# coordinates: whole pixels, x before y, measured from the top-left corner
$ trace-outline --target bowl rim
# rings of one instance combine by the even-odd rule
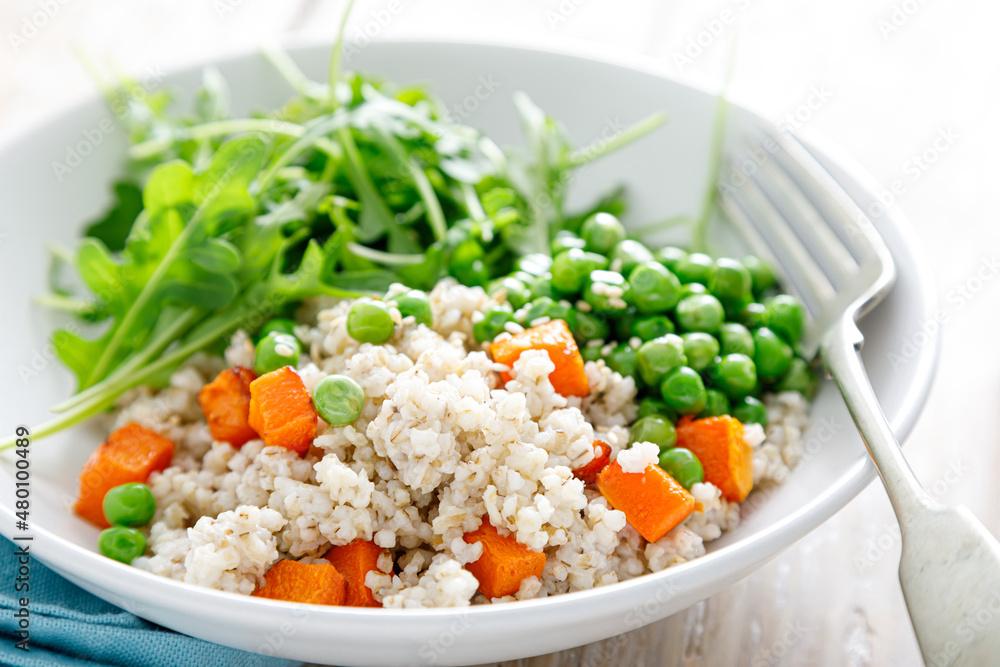
[[[755,563],[755,569],[815,529],[840,510],[876,477],[875,467],[867,456],[856,461],[814,500],[750,536],[688,562],[607,586],[507,604],[433,609],[381,609],[343,608],[254,598],[248,603],[278,610],[304,607],[331,620],[340,617],[369,617],[387,620],[474,615],[509,616],[529,607],[554,610],[618,592],[650,587],[690,573],[693,579],[722,581],[708,595],[748,575],[736,567],[734,552]],[[441,45],[450,48],[501,49],[558,56],[628,69],[661,78],[708,95],[717,95],[722,87],[697,77],[670,72],[655,58],[564,37],[555,44],[540,44],[534,39],[457,38],[432,34],[425,37],[380,38],[364,47]],[[30,531],[37,541],[31,544],[43,563],[53,563],[57,568],[84,573],[94,564],[99,570],[111,566],[105,577],[138,577],[133,584],[165,592],[185,592],[188,605],[198,599],[228,603],[249,597],[183,583],[107,559],[33,523]],[[915,377],[890,425],[902,443],[911,434],[932,386],[940,350],[940,336],[917,357]],[[901,243],[915,259],[914,276],[920,281],[916,289],[925,312],[935,312],[938,302],[927,255],[899,209],[886,213],[878,224],[898,228]],[[46,126],[72,116],[101,98],[96,91],[59,106],[0,135],[0,154],[23,142],[29,142]],[[819,133],[808,129],[794,133],[808,146],[825,155],[868,192],[878,191],[875,181],[857,162]],[[196,73],[207,66],[233,63],[260,55],[259,47],[247,46],[177,60],[164,70],[164,77]],[[291,56],[316,48],[330,48],[330,41],[319,37],[291,37],[280,40]],[[729,103],[750,114],[757,122],[776,129],[775,124],[744,96],[729,97]],[[0,501],[0,515],[14,519],[13,508]],[[11,540],[13,521],[4,521],[0,532]],[[805,528],[799,525],[806,515],[820,518]],[[776,551],[769,546],[776,538],[783,546]],[[706,577],[718,560],[720,571]]]

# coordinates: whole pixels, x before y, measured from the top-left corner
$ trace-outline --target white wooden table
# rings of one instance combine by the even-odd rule
[[[347,33],[380,36],[511,36],[551,43],[564,40],[594,42],[657,57],[683,76],[721,78],[732,45],[738,50],[731,92],[775,119],[788,118],[821,131],[856,157],[886,187],[888,204],[905,211],[930,254],[946,316],[940,369],[928,405],[905,451],[919,477],[945,502],[967,504],[995,534],[1000,528],[1000,437],[1000,356],[997,352],[1000,238],[994,194],[1000,173],[997,157],[1000,52],[993,46],[1000,5],[983,0],[931,3],[914,0],[845,0],[835,3],[806,3],[794,0],[731,0],[684,4],[673,0],[359,0]],[[619,638],[511,665],[917,665],[919,655],[896,578],[899,549],[894,520],[882,488],[870,486],[833,519],[745,580],[678,615]],[[319,38],[332,37],[344,3],[298,0],[265,3],[261,0],[5,0],[0,6],[0,131],[3,135],[90,92],[93,87],[73,55],[74,46],[114,60],[129,69],[164,68],[292,33]]]

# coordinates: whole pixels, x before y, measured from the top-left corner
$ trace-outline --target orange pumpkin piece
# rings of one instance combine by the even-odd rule
[[[266,572],[264,585],[253,592],[252,596],[270,599],[321,605],[343,605],[346,594],[346,581],[333,565],[326,563],[307,563],[289,560],[279,560]]]
[[[477,530],[464,534],[464,540],[469,543],[483,543],[483,554],[474,562],[466,564],[465,568],[476,577],[479,583],[479,590],[489,598],[497,598],[515,594],[524,579],[533,576],[541,577],[546,561],[545,553],[533,551],[517,541],[513,535],[501,536],[485,516],[481,525]]]
[[[371,571],[379,571],[377,561],[384,550],[371,541],[357,539],[347,545],[334,547],[325,554],[324,558],[329,561],[346,580],[346,598],[343,604],[347,606],[362,607],[379,607],[383,606],[375,598],[371,590],[365,583],[366,574]]]
[[[171,463],[175,443],[133,421],[110,433],[108,439],[93,452],[84,465],[79,478],[79,493],[73,509],[78,515],[101,528],[110,527],[103,513],[103,500],[109,490],[122,484],[147,481],[153,471],[162,471]]]
[[[259,436],[249,424],[250,391],[249,386],[257,377],[253,371],[241,366],[236,366],[222,371],[212,382],[206,385],[199,391],[198,402],[205,416],[209,429],[214,440],[228,443],[236,447],[240,447],[247,442]]]
[[[602,441],[597,440],[593,444],[599,451],[591,461],[578,468],[573,471],[574,476],[588,484],[593,483],[599,472],[610,462],[611,447]]]
[[[659,466],[650,463],[642,473],[626,473],[616,460],[603,469],[597,478],[598,488],[612,507],[623,512],[628,522],[649,542],[655,542],[681,523],[694,510],[695,502],[691,494]]]
[[[249,424],[264,441],[267,446],[281,446],[303,455],[317,435],[317,415],[310,396],[298,374],[288,365],[259,377],[250,384]]]
[[[729,415],[693,420],[689,417],[682,418],[677,425],[677,446],[689,449],[701,461],[705,480],[718,487],[726,500],[733,502],[743,502],[753,487],[752,449],[745,441],[742,423]]]
[[[516,334],[501,334],[491,345],[491,354],[494,361],[512,368],[514,363],[525,350],[546,350],[556,369],[548,376],[554,388],[562,396],[577,396],[584,397],[589,394],[589,386],[584,370],[584,363],[574,339],[565,321],[557,319],[525,330]],[[511,379],[510,372],[500,372],[504,384]]]

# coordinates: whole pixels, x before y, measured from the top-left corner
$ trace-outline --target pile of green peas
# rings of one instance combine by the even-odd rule
[[[624,227],[612,214],[600,213],[584,221],[578,234],[561,230],[552,241],[551,256],[531,255],[517,259],[514,272],[489,284],[490,293],[504,292],[507,302],[485,313],[482,340],[492,340],[510,320],[526,327],[541,317],[566,320],[586,361],[604,360],[611,369],[635,379],[640,399],[639,417],[631,429],[661,447],[661,465],[677,470],[683,479],[700,481],[700,463],[686,450],[678,451],[673,425],[682,414],[700,417],[730,415],[745,423],[766,425],[767,413],[760,399],[764,392],[794,390],[811,399],[817,380],[808,363],[795,352],[805,327],[805,308],[795,297],[780,293],[775,275],[767,264],[752,255],[739,259],[687,252],[674,246],[654,251],[626,235]]]
[[[100,554],[129,565],[134,559],[144,554],[146,547],[145,535],[135,527],[148,524],[152,520],[156,507],[155,498],[147,485],[142,483],[128,483],[109,489],[103,500],[103,511],[106,519],[111,526],[100,533],[98,540],[98,547]]]

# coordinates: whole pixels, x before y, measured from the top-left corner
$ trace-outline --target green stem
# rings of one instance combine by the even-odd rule
[[[204,309],[192,308],[179,317],[166,329],[144,347],[142,352],[131,356],[103,381],[114,381],[135,371],[151,359],[158,355],[192,326],[204,315]],[[49,409],[53,412],[60,413],[86,402],[101,393],[101,382],[78,393],[66,400]]]
[[[389,253],[371,248],[352,242],[346,244],[346,247],[358,256],[381,264],[399,266],[419,264],[427,258],[422,254],[407,254]]]
[[[339,126],[343,126],[347,121],[345,114],[338,114],[329,117],[311,126],[303,132],[295,142],[281,154],[259,179],[255,187],[256,192],[263,192],[269,186],[276,176],[279,170],[289,165],[302,152],[314,145],[319,145],[320,137]],[[331,151],[327,150],[323,151],[336,158],[340,156],[340,150],[334,147]]]
[[[692,250],[696,252],[705,252],[707,248],[708,225],[716,205],[718,191],[717,184],[722,163],[728,102],[726,96],[726,92],[732,72],[733,58],[731,57],[725,83],[717,98],[712,130],[712,141],[711,145],[708,178],[701,209],[696,223],[692,231]]]
[[[649,133],[664,124],[668,116],[662,112],[656,112],[631,126],[622,132],[605,141],[593,143],[580,149],[573,151],[569,157],[569,164],[570,168],[580,166],[616,150]]]
[[[276,44],[266,44],[262,49],[263,54],[270,62],[275,69],[293,89],[297,93],[304,97],[315,99],[319,97],[317,88],[322,89],[322,85],[310,80],[298,66],[285,50]]]
[[[132,334],[131,330],[136,320],[156,292],[163,278],[200,224],[206,210],[218,194],[219,184],[207,195],[192,217],[174,240],[126,314],[118,325],[88,378],[85,387],[94,384],[108,368],[127,336]]]
[[[143,160],[154,156],[179,141],[198,140],[247,132],[256,132],[294,137],[302,137],[308,130],[301,125],[275,119],[230,119],[228,120],[216,121],[178,129],[171,133],[170,137],[150,140],[133,145],[128,150],[128,156],[134,160]]]
[[[48,421],[32,429],[31,435],[33,442],[76,424],[104,411],[113,406],[117,396],[107,396],[103,400],[91,403],[78,410],[72,411]],[[0,441],[0,452],[15,446],[17,437],[11,436]]]
[[[55,310],[81,316],[93,310],[95,306],[93,302],[52,293],[47,293],[33,297],[36,303],[45,307]]]
[[[336,93],[336,84],[339,82],[342,53],[343,38],[348,20],[354,5],[354,0],[348,0],[337,34],[337,38],[332,51],[329,72],[329,92],[331,105],[335,108],[337,106]]]

